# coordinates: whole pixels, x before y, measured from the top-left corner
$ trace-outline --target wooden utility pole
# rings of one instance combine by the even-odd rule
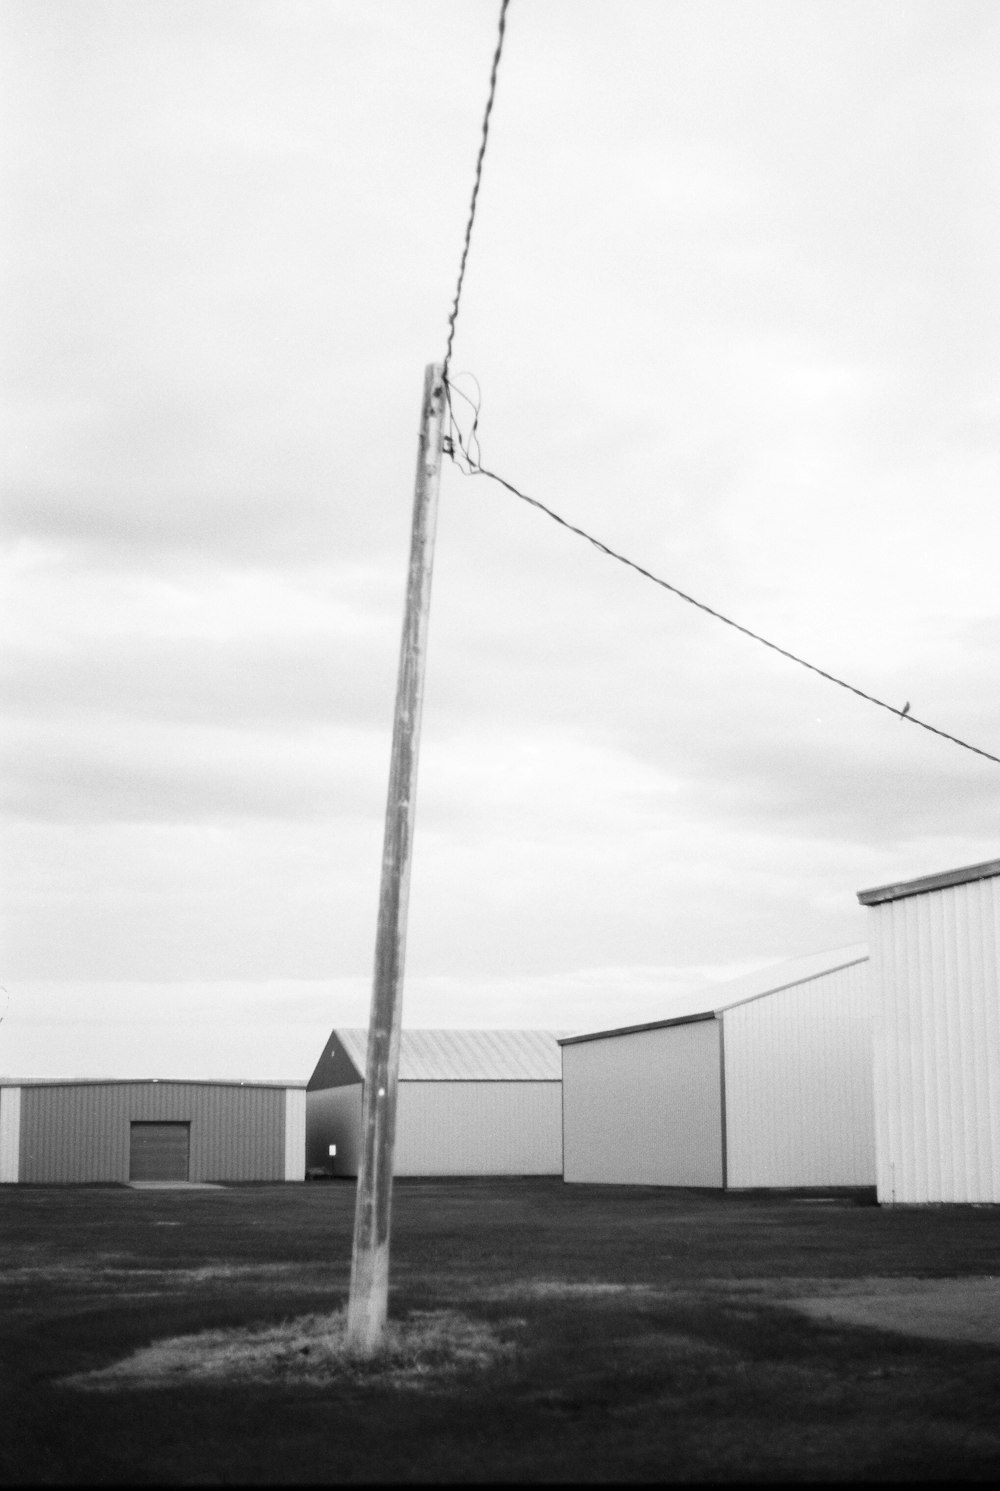
[[[363,1355],[374,1355],[383,1343],[387,1316],[391,1197],[408,894],[415,807],[416,778],[445,406],[444,370],[436,364],[426,368],[419,441],[406,604],[400,654],[385,829],[363,1107],[363,1148],[358,1180],[347,1326],[347,1345]]]

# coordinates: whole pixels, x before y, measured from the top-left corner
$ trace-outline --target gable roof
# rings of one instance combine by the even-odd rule
[[[561,1062],[558,1040],[562,1033],[542,1030],[408,1029],[402,1030],[398,1076],[400,1081],[561,1081]],[[319,1062],[328,1062],[336,1050],[348,1057],[359,1078],[365,1075],[368,1033],[366,1029],[335,1029]]]
[[[812,981],[817,978],[868,961],[869,954],[867,944],[853,944],[843,948],[788,960],[719,985],[714,992],[723,998],[707,999],[704,990],[691,1011],[654,1021],[574,1035],[559,1039],[560,1046],[714,1019],[737,1007]]]

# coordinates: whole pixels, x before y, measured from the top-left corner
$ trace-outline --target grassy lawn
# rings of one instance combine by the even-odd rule
[[[420,1383],[377,1373],[328,1381],[220,1382],[82,1392],[62,1379],[108,1366],[163,1338],[224,1328],[273,1325],[341,1307],[347,1295],[354,1192],[349,1182],[152,1192],[115,1188],[0,1188],[0,1283],[3,1317],[0,1483],[241,1483],[405,1481],[839,1480],[996,1479],[1000,1476],[1000,1346],[923,1337],[807,1316],[792,1300],[852,1290],[851,1281],[980,1278],[1000,1273],[1000,1208],[881,1209],[849,1194],[826,1199],[566,1185],[543,1181],[400,1181],[395,1192],[392,1315],[398,1322],[446,1311],[490,1333],[505,1349],[487,1364]]]

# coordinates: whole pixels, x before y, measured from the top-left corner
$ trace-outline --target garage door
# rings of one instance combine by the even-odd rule
[[[186,1122],[132,1122],[131,1127],[129,1180],[187,1180],[189,1176],[189,1150],[190,1124]]]

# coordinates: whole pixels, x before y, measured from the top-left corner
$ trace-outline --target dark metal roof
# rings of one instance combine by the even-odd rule
[[[558,1043],[560,1046],[604,1039],[715,1019],[716,1015],[715,1011],[711,1010],[657,1021],[561,1038]]]
[[[905,898],[1000,875],[1000,860],[993,860],[979,864],[867,890],[857,892],[857,898],[862,905],[873,905]]]
[[[8,1087],[67,1086],[116,1086],[157,1084],[162,1086],[175,1085],[204,1087],[289,1088],[304,1089],[307,1083],[301,1078],[284,1081],[272,1080],[255,1080],[151,1077],[140,1078],[100,1077],[60,1077],[56,1078],[31,1076],[24,1077],[0,1076],[0,1086]]]

